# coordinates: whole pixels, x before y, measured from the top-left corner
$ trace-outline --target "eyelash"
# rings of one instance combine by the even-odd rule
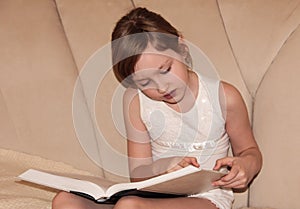
[[[172,67],[170,65],[167,69],[160,72],[162,74],[167,74],[169,71],[170,73],[170,71]],[[149,79],[146,83],[140,84],[140,86],[145,87],[150,83],[150,81]]]
[[[146,87],[150,82],[150,81],[149,79],[146,83],[140,84],[142,87]]]
[[[170,72],[171,68],[171,66],[169,67],[165,70],[162,71],[161,74],[165,74],[169,72]]]

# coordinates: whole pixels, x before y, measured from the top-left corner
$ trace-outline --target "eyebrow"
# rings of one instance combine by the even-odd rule
[[[170,63],[170,58],[169,58],[157,69],[161,69],[165,66],[164,65],[168,64],[169,61]]]

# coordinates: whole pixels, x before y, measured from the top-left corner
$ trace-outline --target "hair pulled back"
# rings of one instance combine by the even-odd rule
[[[128,87],[135,87],[135,86],[131,79],[131,75],[134,71],[135,66],[140,56],[150,43],[156,50],[161,51],[171,49],[177,53],[185,56],[186,63],[191,66],[191,57],[187,50],[187,45],[180,43],[179,39],[181,36],[177,30],[166,20],[160,15],[140,7],[132,10],[118,21],[112,33],[111,39],[112,41],[112,54],[113,70],[115,75],[119,82],[121,82],[123,86]]]

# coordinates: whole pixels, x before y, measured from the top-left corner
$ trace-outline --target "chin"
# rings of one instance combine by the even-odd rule
[[[176,97],[168,100],[162,100],[166,103],[173,104],[176,104],[182,101],[183,97],[181,98]]]
[[[168,101],[164,100],[162,101],[169,104],[177,104],[178,102],[174,100],[166,100]]]

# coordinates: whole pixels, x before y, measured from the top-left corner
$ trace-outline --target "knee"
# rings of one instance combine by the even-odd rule
[[[73,208],[71,209],[76,209],[78,208],[74,203],[72,200],[72,194],[71,194],[67,192],[60,192],[53,198],[52,203],[52,209],[68,209]]]
[[[132,209],[136,209],[145,208],[143,207],[144,203],[144,199],[136,196],[124,196],[126,197],[122,197],[116,204],[114,208],[115,209],[128,209],[128,208]]]

